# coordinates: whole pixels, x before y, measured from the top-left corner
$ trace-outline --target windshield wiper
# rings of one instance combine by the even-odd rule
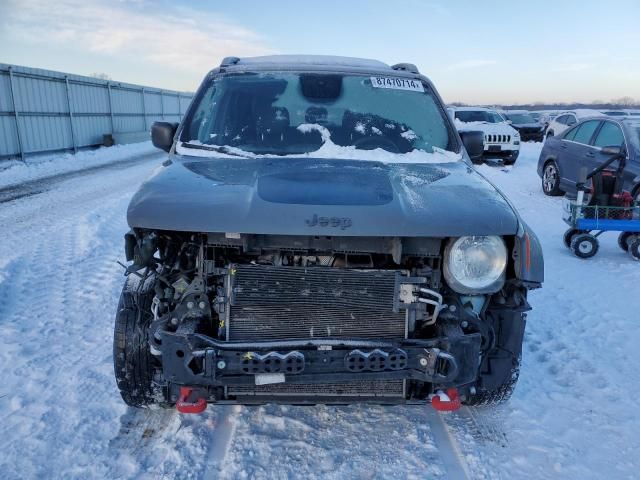
[[[213,151],[227,155],[239,157],[248,159],[252,157],[246,155],[230,150],[224,146],[218,146],[208,145],[194,144],[186,142],[182,142],[181,146],[185,148]]]

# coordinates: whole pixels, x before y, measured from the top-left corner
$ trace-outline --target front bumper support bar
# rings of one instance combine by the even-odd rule
[[[286,383],[320,383],[342,381],[409,379],[446,386],[457,386],[470,383],[475,380],[479,363],[481,337],[478,333],[453,337],[442,337],[431,339],[409,339],[398,341],[384,341],[361,339],[305,339],[259,342],[224,342],[198,333],[173,333],[165,331],[161,335],[161,349],[164,378],[173,384],[195,386],[220,386],[257,384],[260,377],[266,375],[275,375]]]

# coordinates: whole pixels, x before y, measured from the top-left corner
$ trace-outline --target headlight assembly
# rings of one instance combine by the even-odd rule
[[[466,236],[450,240],[445,249],[444,268],[444,277],[450,287],[456,292],[466,294],[475,294],[494,293],[500,290],[504,284],[507,261],[507,249],[501,237],[495,236]]]

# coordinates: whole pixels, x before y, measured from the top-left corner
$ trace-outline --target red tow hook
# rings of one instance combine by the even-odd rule
[[[461,406],[461,401],[458,392],[456,388],[448,388],[446,393],[450,400],[442,400],[437,393],[432,397],[431,403],[434,409],[438,411],[453,411],[458,410]]]
[[[188,400],[192,393],[193,389],[189,387],[181,387],[179,397],[176,403],[176,409],[181,413],[197,414],[201,413],[206,410],[207,406],[206,398],[200,397],[195,400],[195,402],[191,402]]]

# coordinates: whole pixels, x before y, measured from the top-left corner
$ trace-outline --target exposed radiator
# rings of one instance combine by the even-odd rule
[[[406,315],[404,310],[395,313],[393,309],[397,294],[396,279],[399,272],[387,270],[361,270],[326,267],[290,267],[255,265],[233,265],[229,276],[232,294],[227,330],[228,340],[268,340],[304,338],[329,338],[401,339],[406,337]]]

